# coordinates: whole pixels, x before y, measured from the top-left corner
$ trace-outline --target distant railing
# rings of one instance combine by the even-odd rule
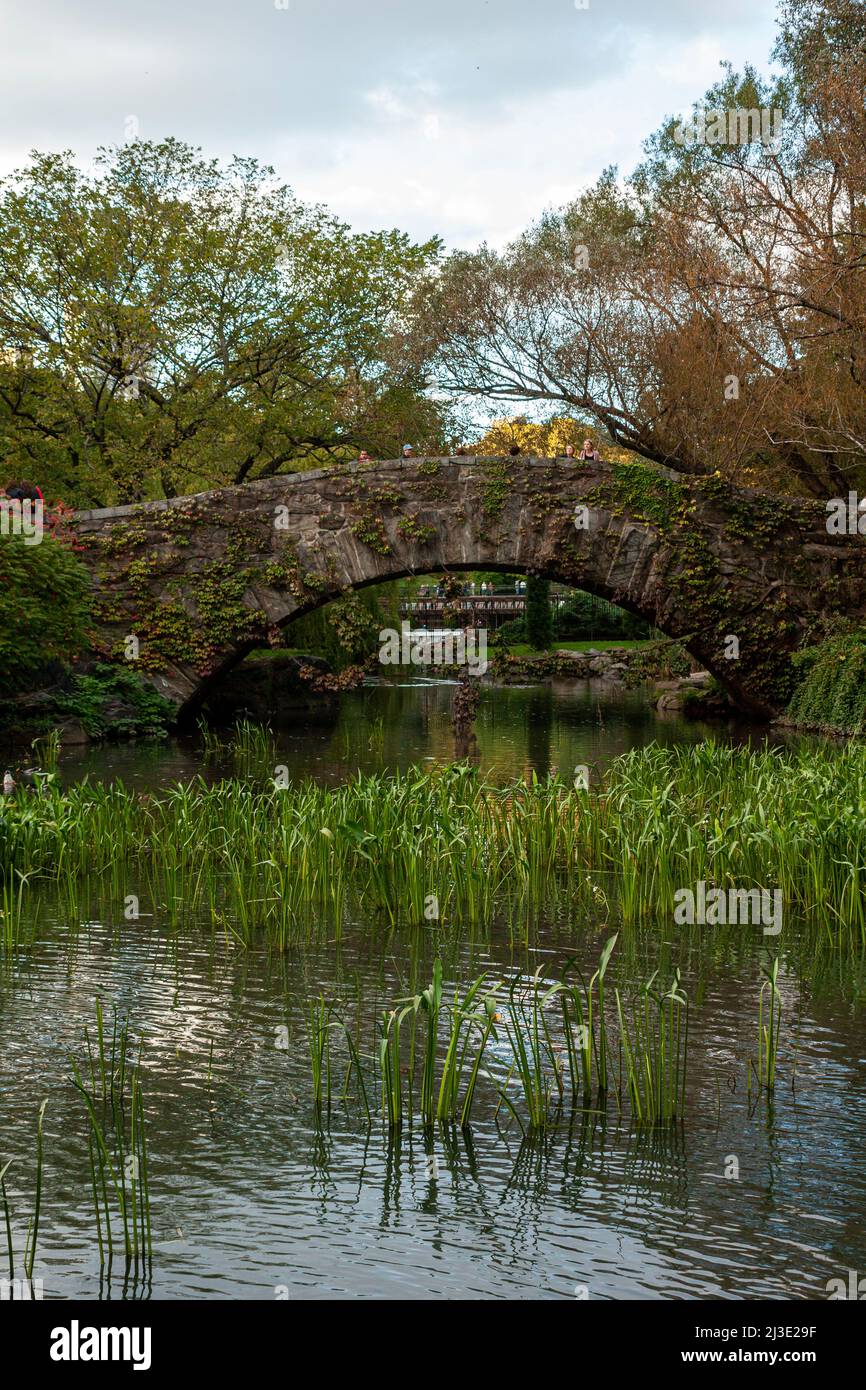
[[[456,620],[465,615],[467,626],[479,626],[482,622],[493,628],[510,619],[523,617],[526,607],[526,594],[514,594],[513,589],[498,589],[482,594],[458,594],[451,597],[434,593],[401,599],[400,617],[427,626],[436,626],[447,620],[449,626],[453,626]],[[583,595],[590,609],[590,623],[595,619],[604,619],[621,613],[616,604],[593,595]],[[575,591],[551,591],[549,598],[551,608],[557,612],[575,598]]]

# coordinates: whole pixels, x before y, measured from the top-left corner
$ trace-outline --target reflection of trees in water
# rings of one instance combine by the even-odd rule
[[[657,716],[645,691],[628,691],[589,682],[514,688],[486,685],[472,731],[461,731],[469,741],[456,742],[451,716],[455,685],[451,682],[425,684],[394,681],[343,696],[337,730],[312,727],[305,719],[288,732],[288,764],[299,776],[315,769],[311,764],[327,765],[330,778],[359,770],[370,771],[465,759],[491,770],[499,777],[545,776],[555,768],[570,782],[575,765],[586,764],[601,770],[618,755],[655,741],[665,745],[698,742],[706,738],[730,742],[748,741],[755,733],[747,726],[722,727],[687,721],[678,715],[663,721]],[[382,739],[373,751],[368,745],[371,724],[381,721]],[[769,737],[765,728],[758,737]]]
[[[467,761],[476,766],[480,764],[480,750],[475,732],[471,730],[467,735],[455,731],[454,740],[454,755],[455,761]]]
[[[546,777],[550,771],[551,731],[553,720],[553,693],[548,685],[531,690],[527,704],[525,719],[527,759],[530,768],[534,770],[539,777]]]

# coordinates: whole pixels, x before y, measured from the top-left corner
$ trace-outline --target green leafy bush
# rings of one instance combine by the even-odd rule
[[[526,641],[526,629],[524,617],[507,620],[491,634],[494,643],[499,646],[504,646],[520,644]]]
[[[89,674],[75,676],[71,693],[57,697],[55,707],[58,715],[77,718],[87,733],[94,738],[127,737],[133,735],[145,737],[164,737],[171,725],[175,714],[173,705],[140,679],[132,670],[99,662]]]
[[[52,659],[68,660],[85,646],[88,626],[90,581],[88,571],[70,548],[47,533],[38,544],[25,544],[23,536],[0,535],[0,692],[7,694],[28,688]]]
[[[866,629],[860,628],[826,639],[818,645],[795,654],[791,663],[800,680],[787,708],[787,716],[796,723],[829,732],[862,733],[866,728]]]

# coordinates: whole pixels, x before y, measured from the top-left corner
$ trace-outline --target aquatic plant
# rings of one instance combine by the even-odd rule
[[[611,1041],[605,1007],[604,980],[617,938],[614,934],[601,949],[598,967],[587,984],[582,977],[549,980],[537,969],[533,975],[493,981],[484,973],[445,1000],[441,959],[435,959],[430,986],[382,1011],[376,1055],[382,1119],[391,1131],[418,1116],[421,1125],[469,1125],[479,1080],[483,1078],[524,1133],[546,1130],[558,1124],[565,1113],[593,1107],[602,1113],[612,1088],[620,1110],[626,1098],[637,1124],[669,1124],[683,1116],[688,1055],[689,1006],[677,970],[667,992],[654,991],[655,974],[639,989],[630,1011],[619,990],[614,990],[618,1027]],[[336,1027],[348,1032],[334,1007],[321,997],[308,1008],[314,1106],[319,1121],[331,1106],[330,1031]],[[625,1089],[610,1076],[609,1057],[616,1052],[625,1063]],[[364,1085],[360,1058],[353,1044],[344,1095],[352,1067]]]
[[[272,769],[276,761],[276,749],[273,733],[269,726],[246,719],[240,719],[235,726],[230,745],[236,763],[249,769],[262,768]]]
[[[579,983],[564,983],[560,986],[563,1023],[573,1094],[578,1094],[578,1070],[584,1098],[588,1098],[592,1092],[594,1066],[598,1093],[603,1096],[608,1091],[608,1048],[604,1002],[604,977],[618,936],[616,932],[606,943],[602,951],[597,969],[585,985],[578,970]]]
[[[60,748],[60,735],[58,729],[53,729],[34,738],[31,743],[31,750],[39,765],[45,774],[55,773],[58,767]]]
[[[751,1091],[751,1075],[754,1068],[759,1089],[763,1089],[771,1096],[775,1086],[777,1060],[781,1028],[782,1005],[777,983],[778,979],[779,959],[777,955],[769,966],[762,965],[763,978],[759,994],[758,1009],[758,1053],[757,1066],[752,1062],[749,1071],[749,1087]]]
[[[684,1108],[688,1044],[689,1012],[688,1001],[680,986],[679,970],[666,993],[652,990],[655,974],[643,984],[629,1014],[624,1006],[619,990],[615,991],[618,1020],[627,1084],[633,1115],[638,1123],[668,1123],[681,1116]]]
[[[44,1146],[43,1141],[43,1122],[47,1099],[41,1102],[37,1115],[35,1189],[33,1211],[28,1223],[22,1260],[25,1279],[32,1282],[38,1237],[42,1195]],[[0,1197],[3,1205],[9,1278],[15,1279],[15,1262],[10,1203],[6,1186],[6,1175],[13,1163],[11,1159],[0,1167]]]
[[[686,748],[643,747],[615,760],[589,792],[557,777],[495,785],[465,766],[358,777],[331,789],[308,782],[277,788],[270,777],[274,756],[267,731],[259,729],[243,741],[254,774],[249,781],[189,782],[156,795],[139,795],[120,784],[49,787],[42,797],[8,796],[0,806],[0,880],[17,885],[15,872],[30,876],[24,899],[31,900],[38,879],[58,879],[73,902],[84,878],[110,876],[113,884],[146,881],[155,902],[165,904],[172,924],[208,921],[241,944],[264,932],[281,949],[313,932],[339,933],[350,905],[363,903],[365,916],[390,926],[423,924],[433,895],[440,921],[486,925],[494,915],[525,923],[548,905],[553,894],[591,920],[603,902],[624,927],[650,916],[673,925],[678,891],[700,881],[722,888],[779,890],[784,907],[835,946],[866,943],[866,746],[820,751],[729,748],[708,744]]]
[[[28,922],[31,932],[35,925],[32,919],[32,909],[25,893],[29,876],[17,870],[13,876],[0,883],[0,939],[5,949],[11,950],[19,945],[24,924]]]
[[[141,1049],[136,1060],[131,1057],[128,1024],[114,1010],[110,1046],[107,1051],[102,1003],[97,999],[95,1049],[88,1029],[84,1036],[88,1065],[85,1071],[74,1057],[71,1061],[73,1083],[83,1100],[88,1120],[88,1151],[97,1242],[101,1267],[112,1262],[115,1245],[112,1211],[122,1227],[123,1250],[126,1266],[149,1268],[152,1260],[152,1240],[148,1156],[141,1079]]]
[[[357,1077],[357,1088],[369,1121],[370,1111],[360,1058],[351,1033],[337,1013],[334,1001],[327,1002],[321,995],[308,1004],[307,1030],[313,1085],[313,1099],[317,1122],[320,1126],[324,1115],[330,1117],[332,1102],[332,1073],[331,1038],[334,1028],[340,1032],[347,1044],[348,1058],[341,1099],[346,1099],[352,1074]]]

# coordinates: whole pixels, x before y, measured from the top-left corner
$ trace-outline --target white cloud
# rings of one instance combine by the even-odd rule
[[[726,0],[724,23],[689,0],[591,0],[591,9],[577,12],[571,0],[441,0],[432,6],[393,0],[292,0],[289,10],[276,10],[268,0],[157,0],[135,7],[95,0],[6,0],[5,55],[0,61],[0,172],[24,161],[30,148],[74,148],[85,163],[99,145],[124,140],[128,116],[137,117],[143,139],[175,134],[215,155],[254,154],[271,163],[302,197],[323,201],[358,228],[398,225],[419,238],[439,232],[449,244],[500,243],[549,205],[569,199],[611,162],[627,168],[639,157],[641,140],[668,114],[684,112],[718,74],[719,60],[763,62],[772,41],[772,13],[752,0]]]

